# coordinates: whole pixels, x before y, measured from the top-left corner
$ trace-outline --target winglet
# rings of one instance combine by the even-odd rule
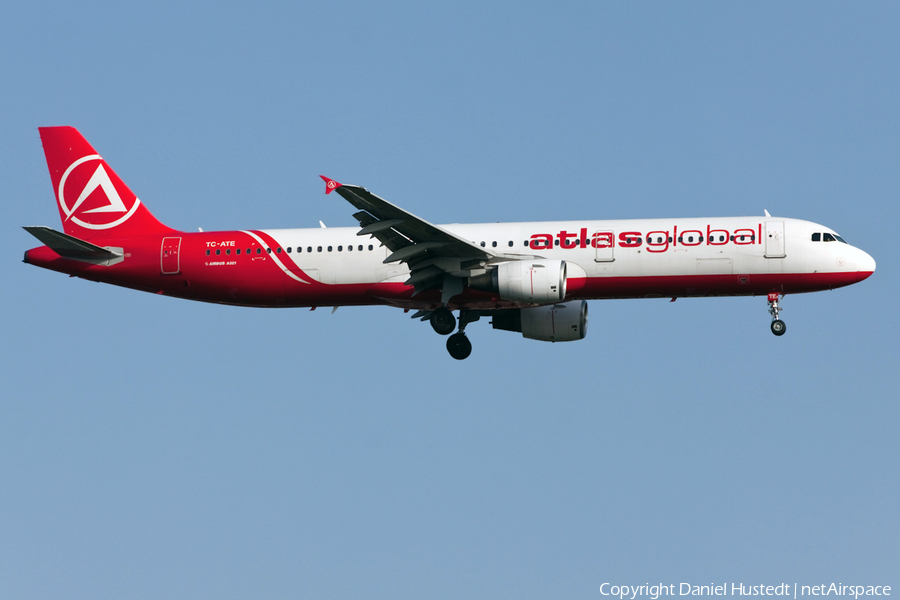
[[[326,195],[342,185],[338,182],[322,175],[319,176],[326,182]]]

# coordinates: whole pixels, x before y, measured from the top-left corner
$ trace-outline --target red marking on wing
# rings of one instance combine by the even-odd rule
[[[334,190],[342,185],[338,182],[323,175],[320,175],[320,178],[324,180],[326,184],[326,195],[330,193]]]

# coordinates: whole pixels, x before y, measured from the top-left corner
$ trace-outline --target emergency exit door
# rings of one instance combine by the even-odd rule
[[[596,249],[595,258],[595,262],[612,262],[615,260],[614,253],[614,231],[598,231],[593,234],[591,242]]]

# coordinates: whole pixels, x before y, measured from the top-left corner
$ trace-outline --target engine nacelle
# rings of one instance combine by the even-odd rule
[[[493,316],[493,328],[511,331],[520,332],[525,338],[551,342],[580,340],[586,336],[588,316],[587,301],[580,300],[544,306],[505,310]]]
[[[486,275],[469,278],[469,285],[473,288],[497,293],[502,299],[521,303],[544,304],[562,301],[566,293],[566,261],[539,259],[507,262],[500,264]]]

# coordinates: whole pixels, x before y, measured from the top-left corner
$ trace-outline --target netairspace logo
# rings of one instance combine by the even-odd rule
[[[689,583],[669,584],[646,584],[638,586],[616,585],[606,582],[600,586],[600,593],[605,596],[614,596],[622,600],[635,600],[639,597],[644,596],[657,600],[663,596],[777,596],[797,598],[803,596],[852,596],[855,600],[862,596],[891,596],[891,587],[882,585],[871,586],[859,585],[844,585],[840,583],[813,585],[804,585],[783,583],[776,585],[755,585],[742,583],[695,585]]]

